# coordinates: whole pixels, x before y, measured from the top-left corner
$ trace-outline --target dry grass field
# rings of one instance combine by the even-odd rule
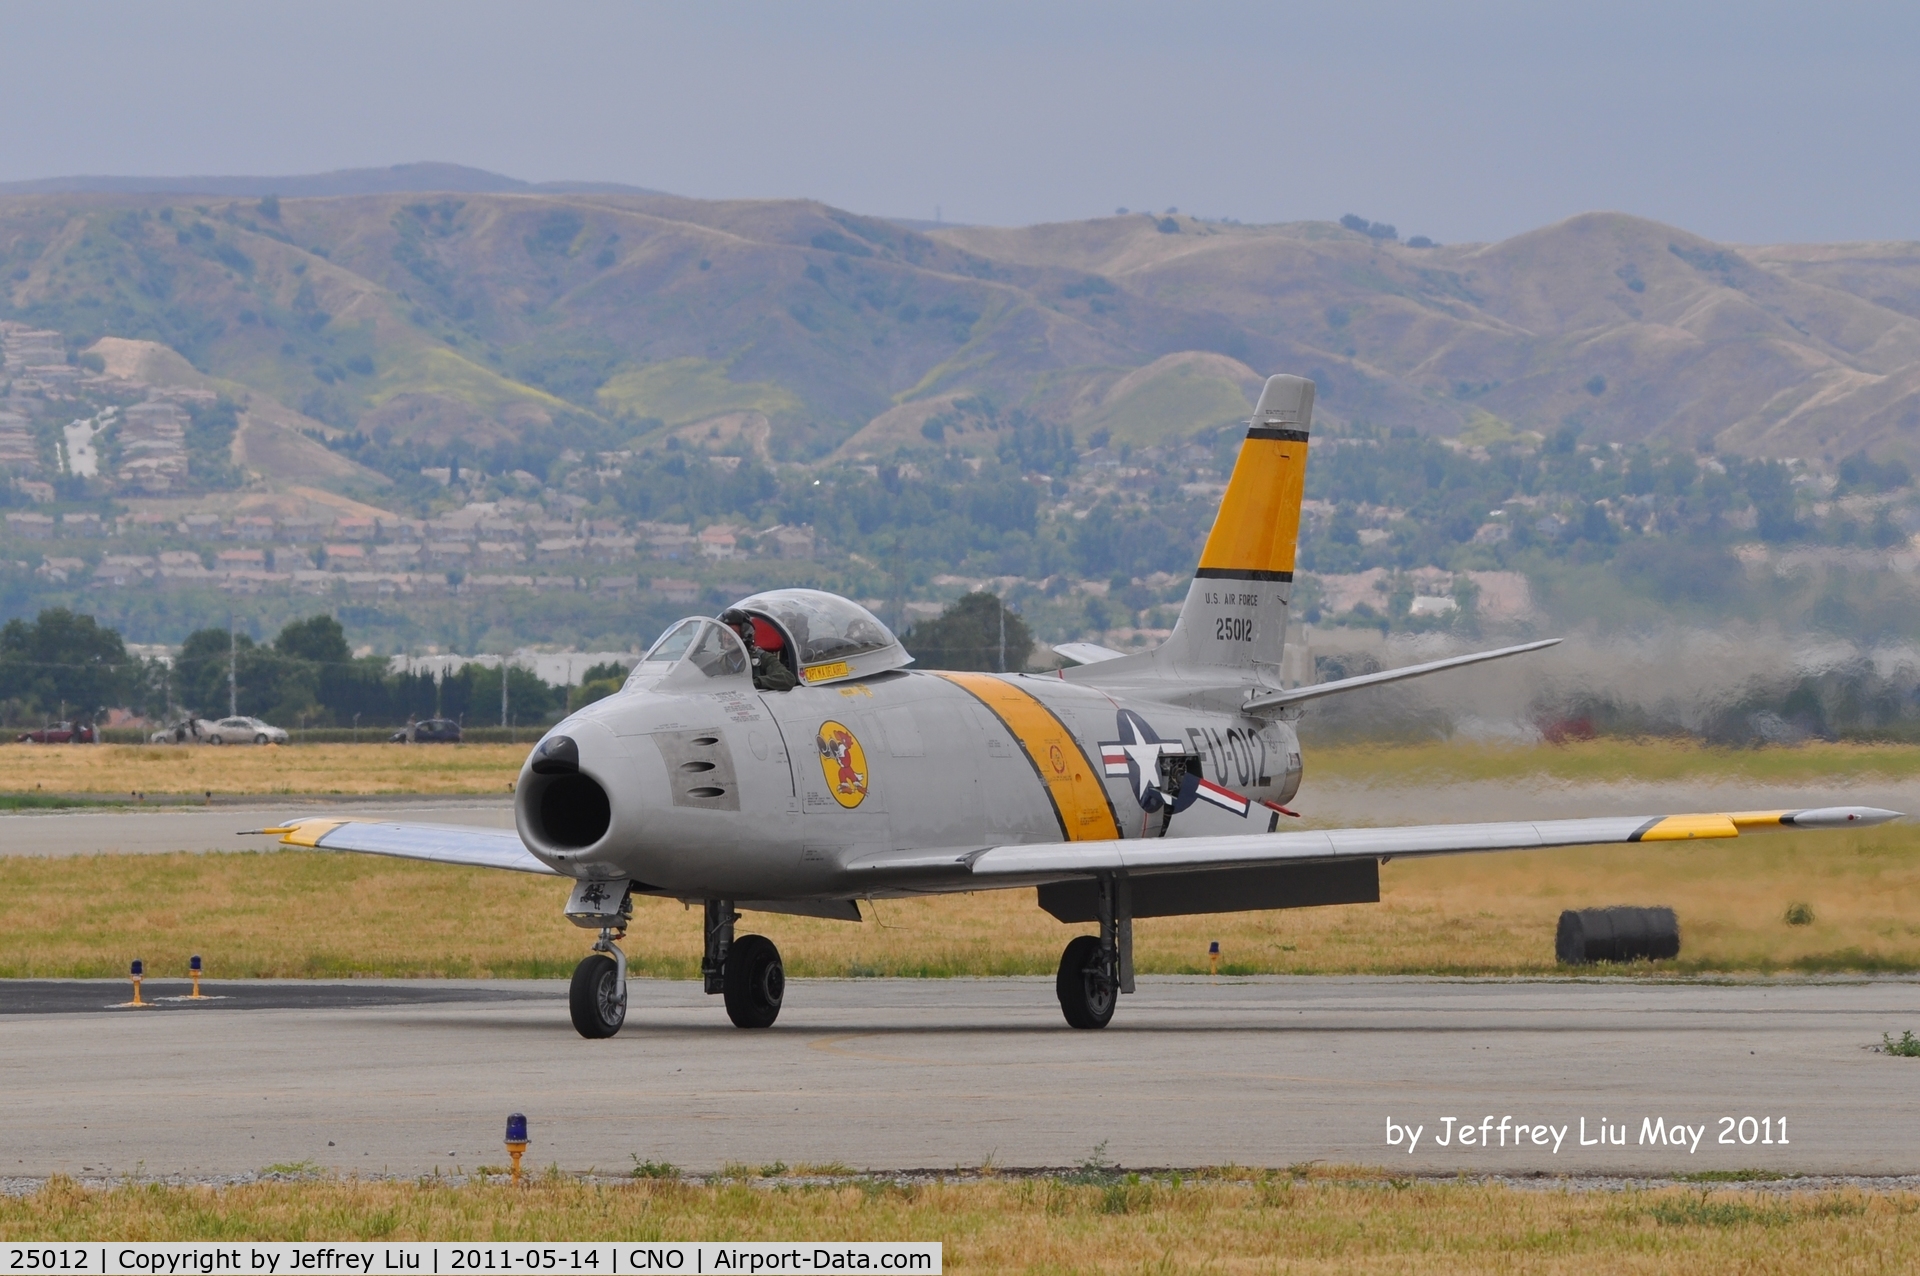
[[[87,746],[0,745],[0,793],[43,792],[60,793],[221,795],[304,793],[327,794],[495,794],[507,791],[531,744],[401,746],[382,743],[207,747],[111,745]],[[1476,780],[1569,783],[1599,783],[1729,779],[1768,784],[1876,776],[1900,779],[1920,775],[1920,746],[1815,744],[1789,749],[1726,750],[1666,741],[1597,740],[1557,747],[1514,747],[1452,743],[1356,745],[1308,749],[1308,777],[1408,787]]]
[[[1376,905],[1144,920],[1136,923],[1137,964],[1143,973],[1205,972],[1208,941],[1221,941],[1225,973],[1376,973],[1533,974],[1553,972],[1553,933],[1561,909],[1619,903],[1671,905],[1682,919],[1683,953],[1657,971],[1920,971],[1920,827],[1897,824],[1858,832],[1757,834],[1721,841],[1485,855],[1397,862],[1382,869],[1383,901]],[[416,976],[521,977],[565,975],[585,952],[588,938],[560,916],[566,888],[556,879],[321,851],[0,859],[0,977],[118,976],[139,956],[155,976],[184,971],[188,955],[201,953],[212,977]],[[1069,931],[1038,910],[1030,890],[866,904],[862,925],[752,913],[741,926],[774,937],[795,976],[1052,974]],[[674,901],[640,901],[626,946],[637,974],[690,979],[697,971],[700,917]],[[1787,925],[1785,911],[1796,902],[1813,906],[1812,924]],[[101,881],[117,884],[116,910],[97,907]]]
[[[124,797],[135,791],[152,795],[341,794],[502,794],[517,776],[529,746],[508,744],[394,745],[381,743],[272,746],[0,745],[0,792],[88,793]]]
[[[1913,1194],[1846,1191],[1791,1193],[1678,1187],[1626,1192],[1530,1190],[1463,1182],[1392,1181],[1370,1172],[1321,1171],[1168,1178],[1113,1176],[908,1184],[853,1180],[775,1187],[663,1180],[589,1184],[553,1174],[523,1186],[342,1181],[269,1182],[221,1189],[138,1185],[94,1191],[57,1179],[32,1195],[0,1199],[0,1240],[204,1240],[926,1240],[943,1242],[946,1270],[954,1272],[1285,1271],[1303,1273],[1671,1273],[1782,1273],[1913,1270],[1920,1261],[1920,1199]]]
[[[1800,747],[1741,749],[1712,748],[1676,740],[1607,738],[1561,745],[1519,746],[1442,741],[1411,744],[1352,744],[1306,749],[1307,778],[1333,778],[1347,781],[1417,787],[1453,781],[1541,780],[1559,783],[1601,783],[1733,780],[1768,784],[1878,777],[1898,779],[1920,775],[1920,747],[1898,744],[1812,743]]]

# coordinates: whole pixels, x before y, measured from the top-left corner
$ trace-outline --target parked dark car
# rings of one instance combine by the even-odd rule
[[[91,725],[62,721],[37,730],[21,733],[16,742],[49,743],[97,743],[95,728]]]
[[[461,742],[461,726],[456,720],[436,718],[417,722],[392,734],[388,742],[457,743]]]

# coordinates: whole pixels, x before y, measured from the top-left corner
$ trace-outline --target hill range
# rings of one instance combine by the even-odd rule
[[[1728,246],[1624,213],[1590,213],[1495,244],[1416,247],[1329,221],[1257,226],[1144,213],[1014,229],[909,225],[799,200],[707,201],[591,184],[531,185],[447,164],[297,179],[83,179],[0,188],[0,317],[63,331],[78,348],[108,336],[112,358],[235,389],[253,405],[248,463],[268,476],[312,481],[323,456],[344,482],[354,467],[299,436],[356,431],[421,452],[481,454],[541,428],[567,426],[612,445],[671,432],[713,448],[797,460],[885,453],[900,445],[982,448],[1011,408],[1119,443],[1163,440],[1243,417],[1265,373],[1296,370],[1317,380],[1322,428],[1360,421],[1476,440],[1577,425],[1588,442],[1632,442],[1830,463],[1857,451],[1920,462],[1920,244]],[[968,416],[973,395],[1001,411]]]

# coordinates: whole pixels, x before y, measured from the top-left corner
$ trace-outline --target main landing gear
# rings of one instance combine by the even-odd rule
[[[1135,989],[1132,946],[1130,886],[1127,877],[1109,874],[1098,879],[1098,907],[1101,930],[1099,936],[1083,935],[1071,940],[1063,953],[1056,980],[1056,993],[1067,1023],[1077,1029],[1103,1029],[1112,1019],[1119,993],[1132,994]]]
[[[731,900],[706,900],[704,907],[705,950],[702,965],[705,992],[722,995],[729,1018],[739,1028],[768,1028],[777,1020],[782,1004],[785,983],[784,966],[777,948],[771,940],[755,934],[734,938],[734,923],[740,919]]]
[[[730,900],[706,900],[704,906],[704,952],[702,966],[705,992],[722,995],[728,1016],[740,1028],[768,1028],[777,1020],[783,1000],[785,981],[784,964],[773,941],[761,935],[734,936],[734,924],[740,919]],[[625,937],[631,899],[624,889],[615,894],[583,882],[570,902],[568,914],[578,925],[604,921],[592,951],[576,968],[570,985],[569,1006],[573,1025],[583,1038],[602,1039],[613,1037],[623,1026],[627,1008],[627,961],[617,941]]]

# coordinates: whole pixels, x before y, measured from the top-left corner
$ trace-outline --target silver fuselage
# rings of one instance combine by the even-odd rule
[[[1205,778],[1258,802],[1290,800],[1302,777],[1298,740],[1289,722],[1164,702],[1051,675],[950,674],[899,670],[856,681],[760,693],[744,673],[698,679],[698,685],[636,685],[573,714],[548,733],[576,743],[581,774],[604,788],[610,817],[602,834],[583,844],[553,837],[548,826],[559,826],[547,779],[525,764],[517,787],[516,816],[521,837],[536,856],[568,876],[631,879],[639,892],[688,899],[817,900],[949,890],[964,887],[964,878],[893,877],[871,871],[872,861],[906,850],[1255,831],[1267,828],[1272,812],[1256,805],[1247,817],[1199,804],[1171,817],[1144,809],[1137,775],[1109,774],[1102,750],[1120,737],[1120,710],[1131,710],[1161,738],[1202,759]]]

